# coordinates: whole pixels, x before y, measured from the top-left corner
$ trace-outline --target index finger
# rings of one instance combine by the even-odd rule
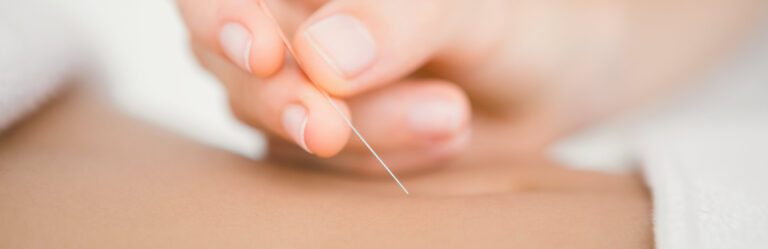
[[[208,49],[225,57],[242,69],[258,76],[265,77],[273,75],[281,68],[284,60],[284,48],[278,33],[278,28],[268,18],[258,5],[258,1],[240,0],[220,0],[216,1],[194,0],[176,0],[183,19],[190,33],[190,38]]]

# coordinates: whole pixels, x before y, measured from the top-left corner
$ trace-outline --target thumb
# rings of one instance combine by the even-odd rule
[[[293,42],[299,58],[302,62],[307,75],[315,82],[332,94],[339,96],[349,96],[391,82],[410,74],[438,53],[458,30],[456,20],[461,20],[461,12],[455,10],[454,1],[426,0],[422,1],[400,0],[377,1],[337,0],[328,3],[315,12],[297,31]]]

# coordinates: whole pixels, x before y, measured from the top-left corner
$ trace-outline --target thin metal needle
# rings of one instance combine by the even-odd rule
[[[405,194],[409,196],[409,192],[398,178],[391,170],[378,154],[362,135],[355,127],[351,121],[335,103],[329,94],[316,83],[310,80],[314,85],[324,96],[327,101],[345,122],[348,126],[378,161]],[[260,7],[274,24],[274,25],[278,27],[278,32],[284,44],[298,66],[304,74],[303,65],[296,55],[290,43],[281,27],[267,6],[264,0],[258,1]]]

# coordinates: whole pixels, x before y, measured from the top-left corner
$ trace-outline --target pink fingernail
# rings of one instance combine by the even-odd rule
[[[219,39],[222,47],[226,55],[236,64],[245,70],[251,73],[250,58],[252,43],[252,38],[250,33],[246,28],[239,24],[235,23],[226,23],[221,30]]]
[[[305,34],[309,42],[318,54],[320,54],[328,64],[336,68],[342,76],[347,78],[355,76],[371,65],[375,58],[376,54],[376,47],[375,42],[371,34],[362,22],[353,16],[342,14],[336,14],[320,20],[310,26]]]
[[[460,130],[464,120],[461,106],[453,102],[440,100],[435,100],[431,101],[427,101],[421,104],[415,106],[408,112],[408,120],[411,130],[415,133],[430,136],[441,136],[453,134]]]
[[[307,152],[312,153],[308,148],[305,141],[305,132],[308,121],[308,113],[306,109],[302,106],[297,104],[290,104],[284,109],[282,117],[283,127],[290,137],[301,147]]]

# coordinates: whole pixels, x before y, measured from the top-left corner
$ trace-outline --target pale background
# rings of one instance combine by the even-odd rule
[[[138,117],[206,143],[252,157],[259,156],[265,144],[260,136],[239,123],[228,112],[224,92],[212,76],[202,70],[194,59],[188,46],[186,34],[176,10],[175,2],[170,0],[79,0],[49,1],[68,11],[95,41],[100,70],[104,70],[103,76],[108,86],[109,93],[121,108]]]

